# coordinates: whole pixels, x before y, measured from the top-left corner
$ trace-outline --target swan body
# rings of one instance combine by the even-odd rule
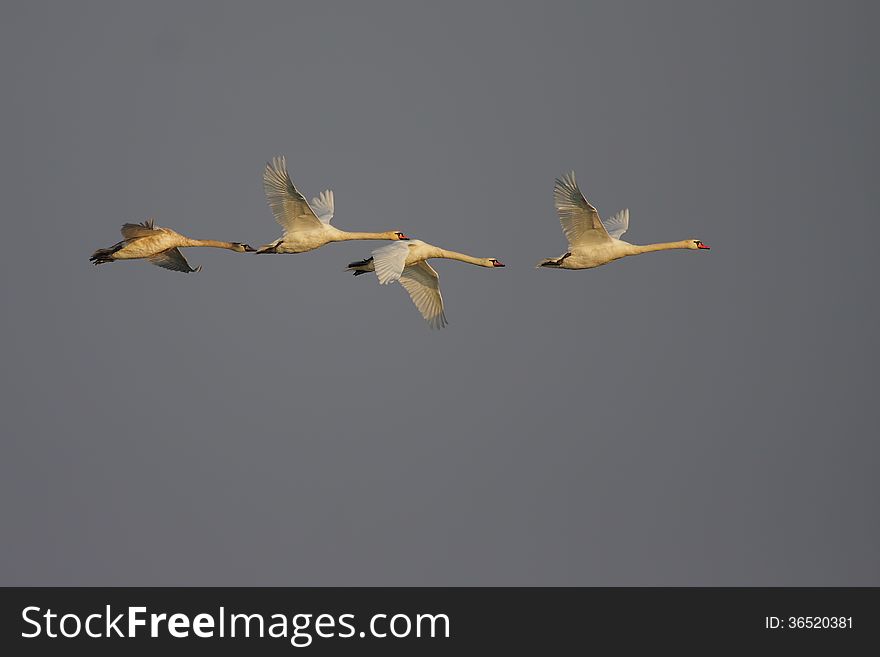
[[[442,328],[448,324],[445,314],[438,273],[428,264],[427,259],[436,258],[456,260],[488,268],[505,267],[497,258],[479,258],[453,251],[446,250],[416,239],[391,244],[374,250],[370,258],[349,264],[347,270],[352,271],[355,276],[374,271],[381,285],[397,281],[406,289],[416,307],[430,326],[437,329]]]
[[[127,223],[122,226],[121,232],[124,239],[110,247],[96,250],[89,259],[96,265],[108,263],[119,260],[146,259],[153,264],[170,270],[191,273],[200,271],[201,267],[192,269],[179,249],[193,247],[210,247],[227,249],[237,252],[254,252],[253,248],[244,243],[212,240],[200,240],[187,237],[169,228],[156,226],[151,218],[143,223]]]
[[[282,237],[257,249],[257,254],[276,253],[301,253],[313,250],[332,242],[355,240],[406,240],[406,236],[399,230],[380,232],[350,232],[338,229],[330,224],[334,214],[334,192],[327,189],[309,203],[293,184],[288,173],[284,156],[275,158],[265,166],[263,178],[265,195],[276,221],[284,229]]]
[[[557,180],[554,189],[554,203],[569,245],[568,251],[561,256],[540,261],[537,266],[542,267],[577,270],[594,268],[624,257],[662,250],[679,249],[702,250],[711,248],[698,239],[692,239],[645,245],[635,245],[619,239],[628,229],[630,212],[626,209],[603,221],[594,207],[585,199],[576,182],[574,171]]]

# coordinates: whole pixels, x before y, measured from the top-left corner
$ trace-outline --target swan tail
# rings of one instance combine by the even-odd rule
[[[357,276],[374,271],[373,257],[363,260],[349,263],[345,271],[352,271],[353,275]]]
[[[101,248],[96,250],[89,258],[90,262],[96,265],[114,262],[115,258],[112,256],[123,247],[126,243],[125,241],[121,241],[108,248]]]

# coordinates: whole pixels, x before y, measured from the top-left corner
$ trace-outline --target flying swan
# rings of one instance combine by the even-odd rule
[[[381,285],[394,281],[399,281],[409,294],[413,302],[423,317],[431,327],[438,329],[447,325],[437,272],[426,262],[430,258],[442,258],[461,261],[479,266],[492,268],[505,266],[495,258],[478,258],[452,251],[445,250],[416,239],[398,242],[372,250],[372,257],[348,264],[347,271],[353,271],[354,277],[374,270]]]
[[[536,267],[544,267],[576,270],[594,268],[624,257],[656,251],[674,249],[710,249],[699,239],[689,239],[680,241],[645,245],[634,245],[619,239],[627,230],[629,222],[629,211],[625,209],[603,222],[596,209],[583,196],[575,180],[576,175],[572,172],[555,181],[554,196],[555,206],[569,245],[567,252],[559,257],[540,261]]]
[[[150,263],[170,270],[191,273],[201,271],[201,265],[193,270],[179,249],[187,247],[210,247],[226,249],[238,252],[254,252],[253,248],[245,243],[191,239],[169,228],[156,226],[152,218],[142,223],[127,223],[122,226],[121,232],[124,239],[110,247],[96,250],[89,259],[96,265],[130,259],[147,259]]]
[[[293,184],[287,171],[285,159],[282,155],[266,165],[263,176],[265,195],[276,221],[282,228],[284,233],[282,237],[257,249],[257,254],[276,253],[301,253],[313,250],[332,242],[355,240],[407,240],[406,236],[399,230],[380,232],[351,232],[340,230],[330,225],[334,212],[334,192],[328,189],[312,200],[311,206]]]

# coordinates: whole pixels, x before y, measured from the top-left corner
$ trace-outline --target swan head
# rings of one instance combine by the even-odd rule
[[[255,252],[256,250],[248,244],[233,242],[231,247],[230,247],[233,251],[241,253],[248,252]]]
[[[696,239],[692,239],[687,241],[691,244],[689,244],[688,248],[696,250],[697,249],[703,249],[708,250],[711,248],[700,240]]]
[[[407,240],[411,239],[402,232],[402,231],[397,230],[395,231],[391,231],[392,239],[397,240]]]
[[[506,267],[503,263],[496,258],[486,258],[486,267]]]

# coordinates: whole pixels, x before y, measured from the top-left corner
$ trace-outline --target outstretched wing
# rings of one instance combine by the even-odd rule
[[[326,224],[330,223],[334,215],[334,195],[333,191],[328,189],[323,192],[317,197],[313,198],[311,202],[311,206],[320,221]]]
[[[399,280],[404,269],[409,251],[408,241],[397,241],[376,249],[372,251],[375,272],[380,284],[386,284],[392,281]]]
[[[575,174],[573,172],[555,180],[554,203],[570,248],[610,241],[610,237],[603,224],[596,209],[587,201],[579,189],[575,180]]]
[[[431,328],[440,329],[447,325],[442,297],[439,285],[439,277],[436,271],[425,261],[421,261],[413,265],[406,267],[400,276],[399,281],[409,294],[413,302],[423,317],[427,321]]]
[[[122,236],[126,239],[134,239],[154,235],[160,231],[155,227],[153,219],[149,219],[141,223],[125,223],[121,228]]]
[[[618,239],[628,230],[629,218],[629,210],[627,209],[622,210],[612,217],[603,221],[604,226],[610,237]]]
[[[266,165],[263,176],[264,190],[268,203],[276,220],[282,227],[285,233],[312,230],[324,226],[304,197],[294,186],[287,171],[285,157],[274,157],[272,162]]]
[[[161,252],[148,258],[148,261],[155,265],[174,271],[178,271],[186,273],[193,273],[201,270],[201,266],[193,269],[179,250],[175,247]]]

